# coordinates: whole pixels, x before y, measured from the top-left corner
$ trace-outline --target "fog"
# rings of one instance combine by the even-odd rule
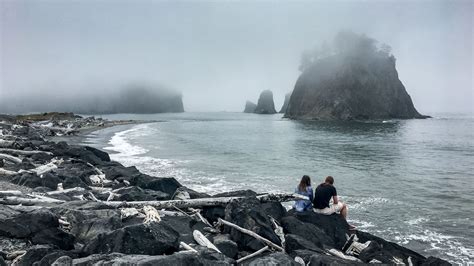
[[[0,110],[22,109],[24,105],[46,98],[63,99],[79,97],[83,94],[115,94],[114,90],[134,82],[153,84],[175,89],[182,93],[185,111],[243,111],[246,100],[256,102],[261,91],[268,89],[273,90],[276,110],[280,109],[286,93],[291,92],[300,73],[298,69],[302,52],[332,40],[340,30],[349,30],[367,35],[392,47],[400,78],[412,98],[416,108],[422,113],[445,112],[474,112],[473,73],[473,24],[474,4],[469,1],[407,1],[275,2],[271,1],[253,2],[249,1],[211,2],[137,1],[16,1],[0,0]]]

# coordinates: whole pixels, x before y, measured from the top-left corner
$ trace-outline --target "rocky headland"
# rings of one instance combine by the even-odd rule
[[[255,113],[255,110],[257,106],[256,104],[250,101],[246,101],[246,104],[244,109],[244,113]]]
[[[291,93],[287,93],[285,96],[284,103],[281,108],[279,112],[280,113],[285,113],[288,107],[289,102],[291,95]]]
[[[265,91],[262,91],[259,97],[257,104],[255,108],[254,113],[259,114],[273,114],[277,113],[275,109],[273,98],[273,94],[272,91],[268,90],[263,90]]]
[[[126,167],[119,163],[112,161],[106,152],[91,147],[50,141],[49,136],[66,132],[73,134],[80,130],[74,127],[89,123],[96,123],[97,119],[73,117],[74,124],[69,120],[57,120],[55,127],[65,129],[53,131],[44,130],[38,123],[51,126],[51,118],[45,121],[22,119],[1,116],[0,121],[0,265],[256,265],[362,265],[366,264],[403,265],[450,265],[445,261],[432,257],[427,258],[414,251],[365,232],[349,230],[349,225],[338,215],[323,216],[313,212],[297,213],[285,209],[280,202],[293,200],[299,196],[291,194],[259,194],[251,190],[226,192],[214,196],[192,190],[181,184],[174,177],[156,177],[144,174],[134,167]]]
[[[397,119],[426,118],[415,109],[411,98],[400,80],[395,66],[396,60],[391,53],[391,49],[386,43],[378,47],[375,40],[364,35],[360,35],[350,32],[341,32],[336,37],[332,49],[325,46],[310,53],[305,53],[302,59],[302,64],[300,68],[302,72],[297,81],[286,111],[285,116],[289,118],[298,119],[337,120]]]

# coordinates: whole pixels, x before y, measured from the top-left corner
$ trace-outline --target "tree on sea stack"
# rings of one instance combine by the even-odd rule
[[[391,47],[386,44],[377,45],[377,41],[362,34],[358,34],[348,31],[343,31],[336,35],[331,49],[325,45],[319,49],[313,49],[313,53],[305,51],[299,68],[302,72],[296,83],[285,113],[285,117],[296,119],[327,120],[354,120],[377,119],[395,119],[428,118],[419,113],[415,108],[411,99],[399,78],[395,65],[396,59],[391,53]]]

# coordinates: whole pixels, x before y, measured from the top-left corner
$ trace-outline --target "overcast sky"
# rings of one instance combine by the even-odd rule
[[[60,96],[70,91],[99,90],[119,84],[141,81],[166,85],[182,92],[186,111],[242,111],[246,100],[257,101],[259,93],[265,89],[273,90],[277,109],[282,105],[285,92],[291,92],[299,74],[298,67],[301,52],[325,40],[330,40],[342,28],[366,34],[393,47],[400,78],[421,113],[444,112],[474,112],[473,77],[473,18],[474,10],[472,1],[332,1],[328,2],[250,1],[209,2],[143,1],[14,1],[0,0],[0,96],[4,99],[13,94],[18,95],[32,91],[56,91]]]

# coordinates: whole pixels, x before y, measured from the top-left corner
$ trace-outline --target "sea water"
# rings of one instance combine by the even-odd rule
[[[452,262],[465,264],[474,261],[474,116],[470,115],[435,114],[433,119],[353,122],[294,121],[282,118],[282,114],[264,115],[224,113],[196,113],[137,115],[111,115],[102,117],[110,119],[133,119],[154,121],[149,123],[116,127],[94,132],[86,138],[87,143],[111,152],[111,158],[128,166],[133,165],[145,173],[156,176],[173,176],[181,183],[195,190],[212,194],[231,190],[250,189],[260,192],[293,192],[302,175],[310,175],[314,188],[329,175],[333,176],[339,197],[349,205],[349,222],[364,230],[417,251],[426,256],[438,256]]]

